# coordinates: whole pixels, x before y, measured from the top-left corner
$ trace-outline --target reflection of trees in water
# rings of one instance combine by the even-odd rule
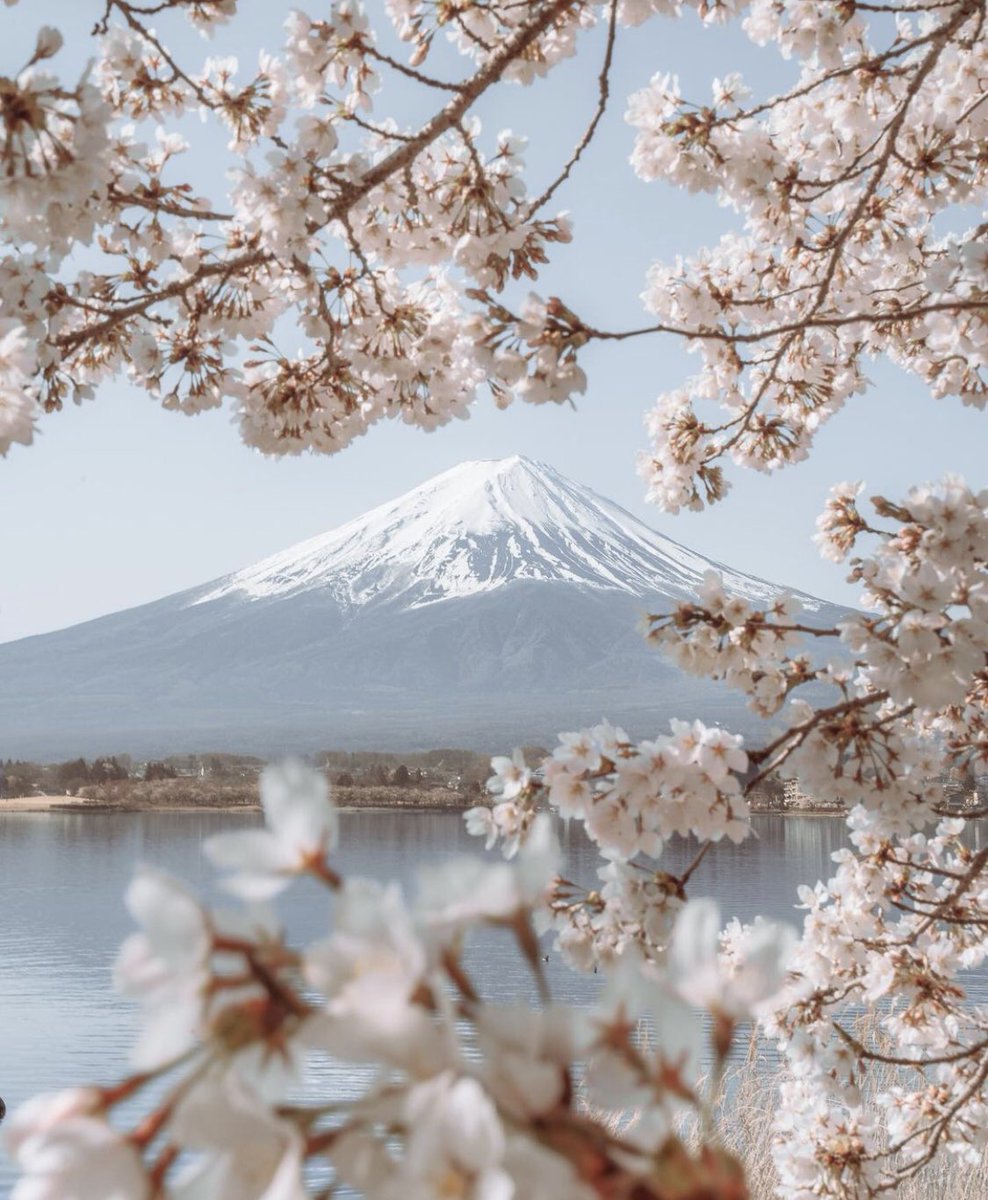
[[[818,879],[827,879],[832,875],[835,867],[831,857],[833,852],[850,844],[847,827],[842,818],[818,817],[799,817],[792,816],[782,818],[785,854],[797,857],[803,866],[805,882],[812,884]]]
[[[0,807],[0,855],[6,855],[13,847],[28,845],[33,841],[42,840],[46,837],[43,824],[46,818],[44,814],[3,813]]]
[[[828,877],[833,867],[830,856],[833,851],[848,844],[846,826],[838,819],[772,814],[754,817],[755,834],[740,845],[723,842],[716,845],[703,861],[693,880],[691,895],[711,895],[720,902],[725,920],[734,916],[749,921],[759,914],[798,923],[800,914],[794,909],[799,883]]]

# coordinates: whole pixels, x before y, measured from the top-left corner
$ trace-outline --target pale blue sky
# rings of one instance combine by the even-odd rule
[[[908,485],[954,471],[982,484],[982,417],[954,402],[932,402],[918,383],[883,363],[871,369],[874,388],[831,421],[809,462],[771,478],[733,471],[734,489],[725,503],[705,513],[668,517],[645,503],[633,459],[646,443],[641,418],[658,393],[683,381],[694,365],[679,344],[659,337],[621,346],[594,347],[583,359],[590,386],[576,409],[517,406],[500,413],[484,398],[469,419],[431,434],[388,423],[333,458],[268,459],[242,446],[226,410],[188,418],[160,410],[145,394],[118,380],[90,404],[45,418],[34,447],[14,449],[0,467],[0,641],[43,632],[147,601],[218,576],[349,519],[460,461],[522,453],[545,461],[628,508],[659,531],[741,569],[829,598],[854,601],[840,568],[820,561],[809,538],[830,482],[864,478],[872,492],[900,495]],[[624,32],[617,47],[612,106],[589,156],[556,200],[575,217],[576,235],[536,286],[544,294],[560,294],[593,325],[618,329],[642,322],[639,297],[649,261],[687,252],[713,239],[735,219],[710,199],[636,181],[627,163],[633,135],[623,121],[624,97],[660,69],[679,72],[687,94],[705,100],[711,77],[739,68],[761,89],[779,90],[789,68],[770,51],[757,51],[736,31],[705,31],[692,16]],[[529,155],[535,187],[565,157],[594,107],[601,46],[600,31],[587,37],[579,57],[533,88],[502,90],[482,113],[489,132],[510,128],[533,137]],[[29,54],[38,23],[61,26],[70,45],[55,63],[71,76],[90,53],[85,35],[102,6],[91,0],[36,0],[0,11],[0,75],[14,72]],[[194,63],[207,53],[235,53],[253,65],[256,46],[278,47],[280,23],[290,6],[277,0],[241,0],[241,19],[211,45],[184,30],[179,39],[183,59]],[[215,195],[224,184],[215,135],[193,158],[199,183]],[[403,117],[431,111],[435,96],[419,97],[397,90]],[[201,132],[197,118],[187,126],[190,138]]]

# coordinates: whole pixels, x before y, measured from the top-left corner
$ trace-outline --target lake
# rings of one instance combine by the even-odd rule
[[[33,1093],[82,1084],[111,1082],[123,1075],[137,1013],[112,990],[109,973],[120,942],[133,928],[121,900],[136,860],[169,870],[203,893],[215,894],[213,872],[203,852],[203,841],[214,833],[260,823],[257,813],[97,813],[3,814],[0,801],[0,1091],[10,1111]],[[798,922],[800,914],[794,907],[797,885],[830,875],[830,853],[847,843],[843,822],[828,817],[756,816],[757,837],[743,846],[719,845],[704,859],[691,884],[691,895],[714,895],[721,903],[725,921],[734,915],[746,921],[759,913]],[[467,835],[459,814],[444,812],[351,811],[342,813],[339,864],[344,873],[413,883],[418,865],[462,853],[482,853],[482,842]],[[473,973],[484,995],[501,1001],[532,991],[509,936],[496,930],[473,952]],[[307,938],[325,929],[325,894],[303,885],[280,899],[279,912],[292,935]],[[579,827],[560,828],[570,879],[592,883],[598,858]],[[547,969],[555,998],[577,1004],[589,1002],[600,978],[571,974],[553,954]],[[671,846],[663,865],[676,872],[693,857],[686,843]],[[13,1176],[10,1165],[0,1154],[0,1195],[8,1194]]]

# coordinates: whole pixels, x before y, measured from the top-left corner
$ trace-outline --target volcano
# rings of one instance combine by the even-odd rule
[[[706,570],[718,570],[731,592],[764,604],[783,589],[699,555],[650,529],[628,512],[542,463],[515,457],[462,464],[350,522],[230,575],[154,602],[55,632],[0,645],[0,757],[54,758],[124,751],[143,756],[201,750],[250,751],[265,755],[336,747],[405,749],[452,744],[498,751],[518,741],[551,743],[556,732],[609,717],[637,736],[655,734],[671,716],[701,717],[744,729],[754,724],[737,693],[683,675],[640,638],[639,618],[695,596]],[[847,611],[796,591],[808,623],[831,624]]]

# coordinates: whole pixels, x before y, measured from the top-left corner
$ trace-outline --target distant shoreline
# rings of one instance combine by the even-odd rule
[[[0,799],[0,815],[7,813],[37,814],[42,813],[178,813],[182,814],[243,812],[255,814],[261,812],[260,802],[254,801],[239,801],[223,804],[212,803],[192,804],[158,804],[142,802],[122,802],[64,795],[38,796]],[[368,804],[353,803],[353,796],[348,796],[338,805],[341,812],[465,812],[471,804],[430,802],[426,801],[392,804],[383,803],[376,799]],[[822,817],[845,819],[846,813],[824,808],[799,809],[757,810],[751,816]]]
[[[65,813],[81,814],[134,813],[221,813],[240,812],[258,814],[262,811],[259,801],[239,801],[223,804],[213,803],[191,804],[157,804],[145,802],[121,802],[63,795],[40,796],[0,799],[0,816],[6,813],[30,814]],[[384,812],[466,812],[470,805],[422,801],[415,803],[385,804],[378,801],[366,804],[355,804],[349,797],[337,806],[343,812],[379,811]]]

